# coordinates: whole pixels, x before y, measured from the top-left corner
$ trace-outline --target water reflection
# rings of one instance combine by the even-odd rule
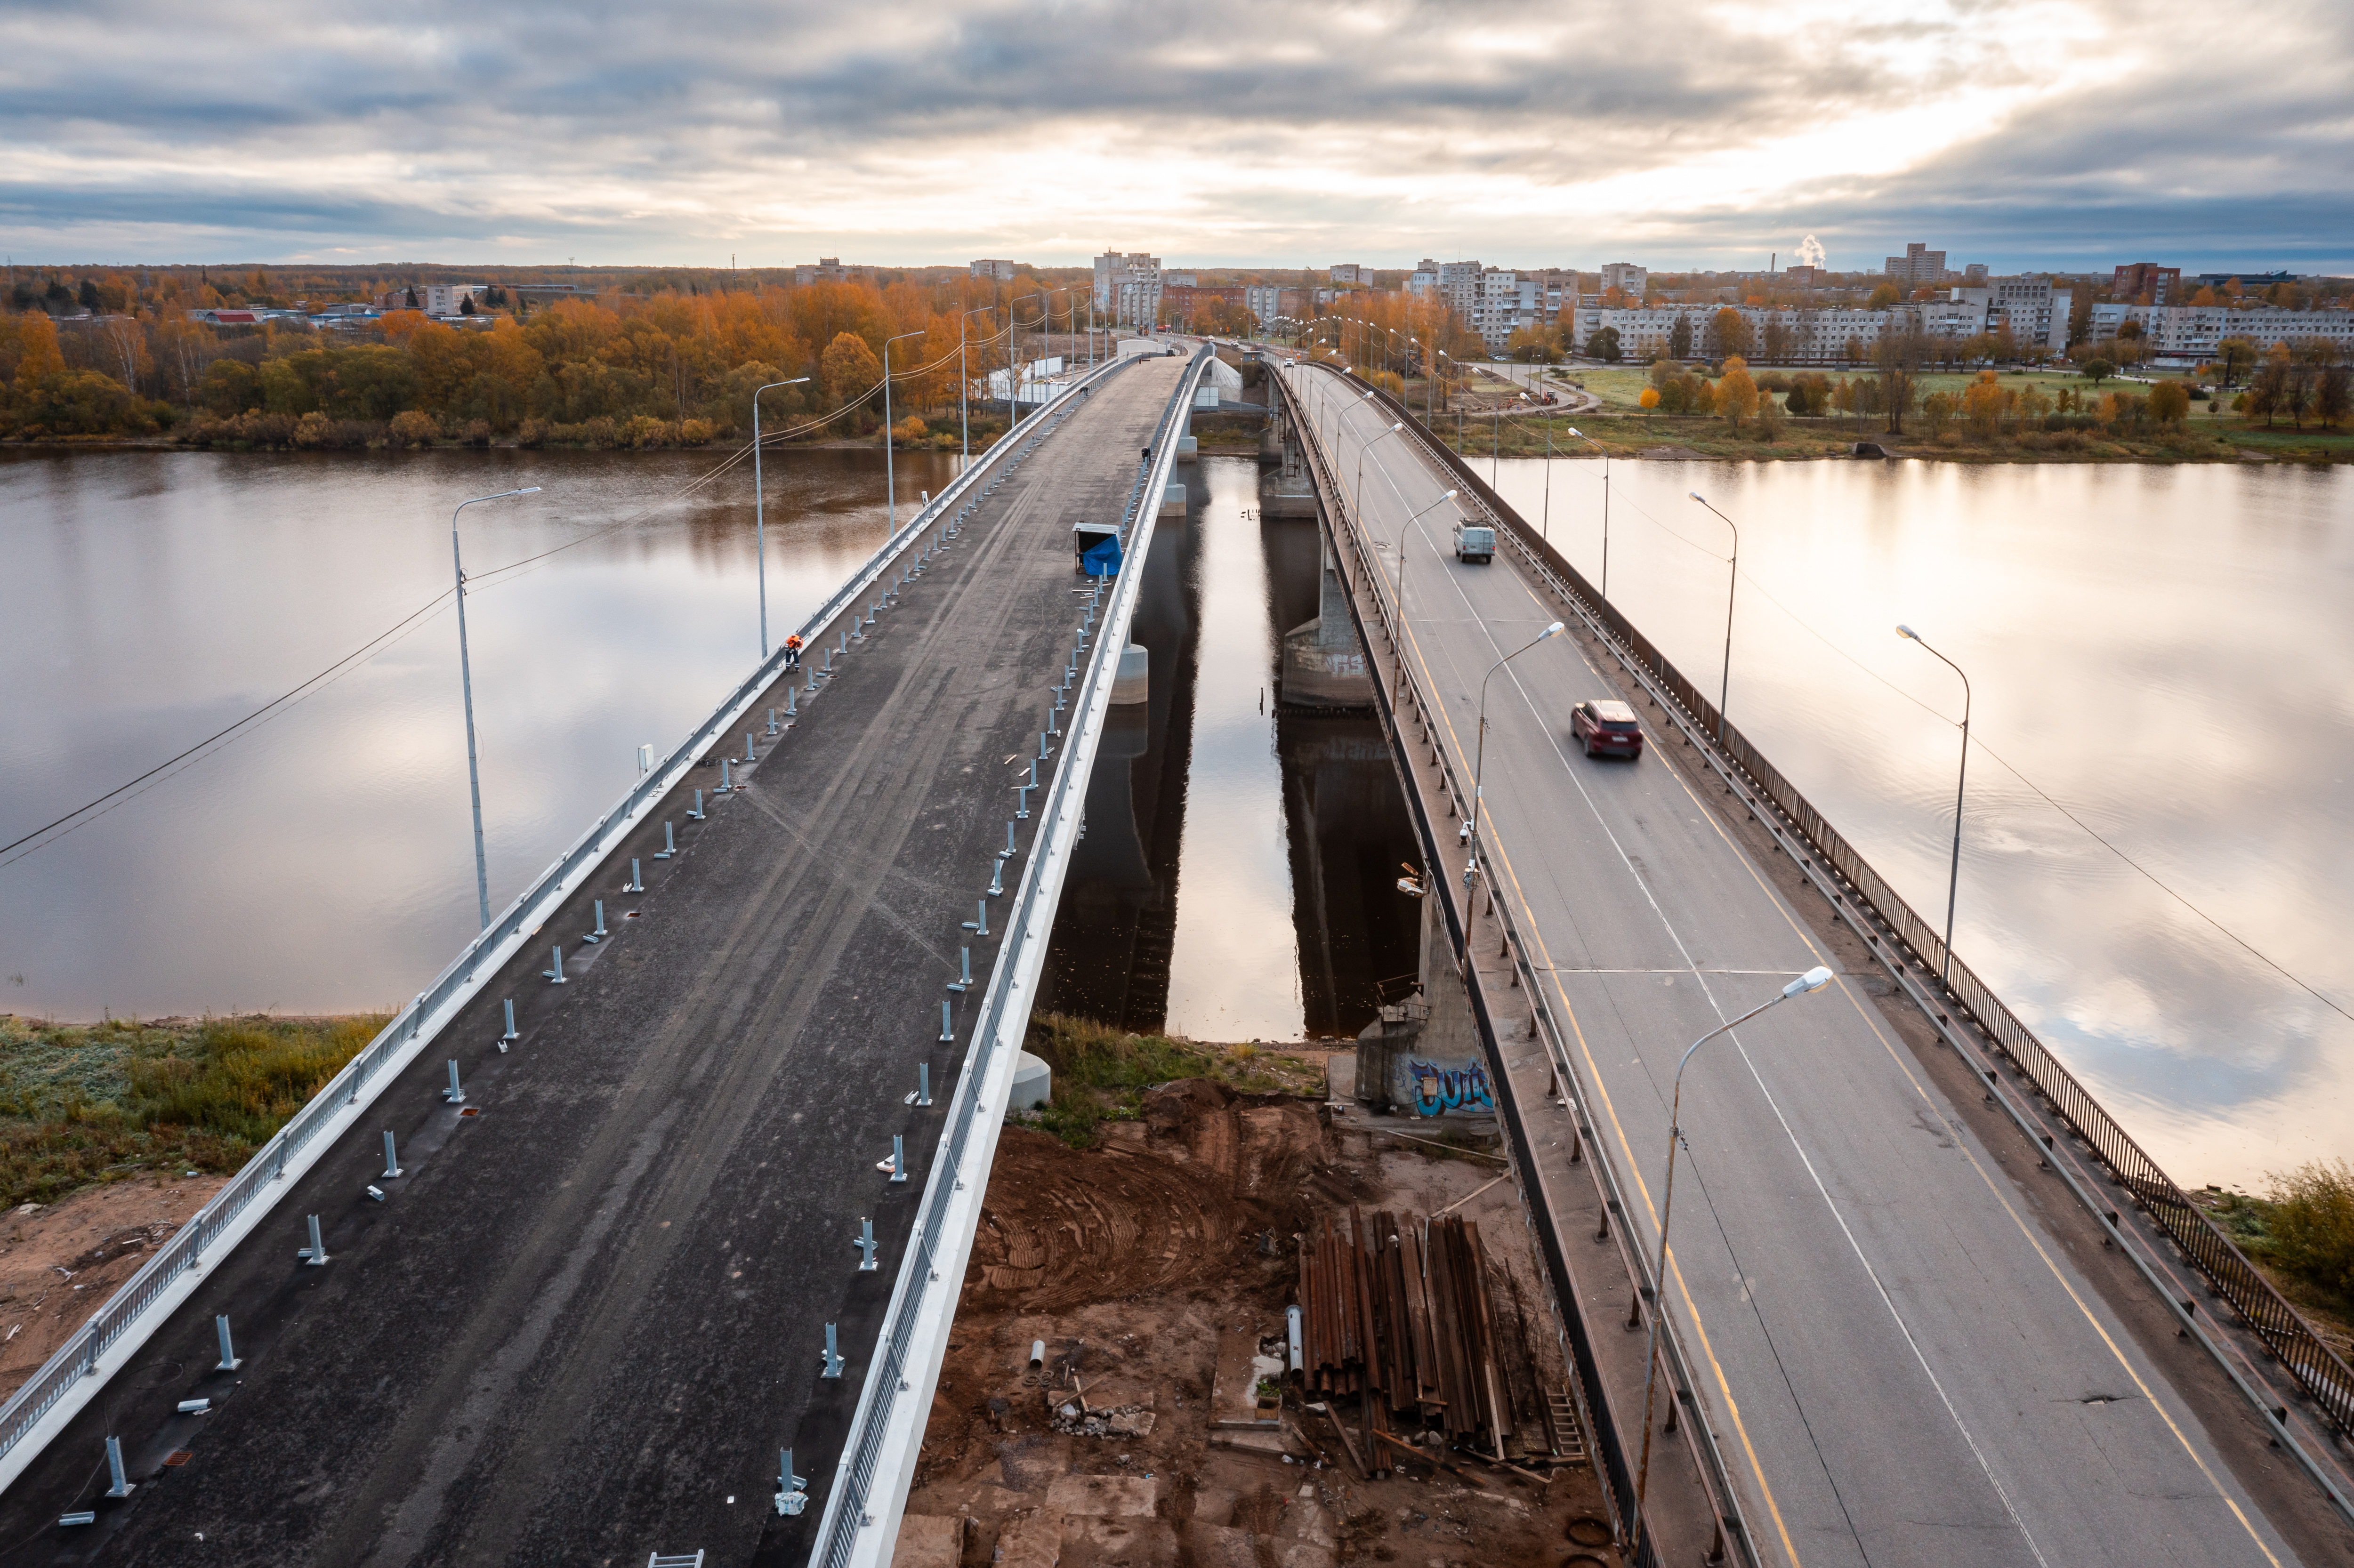
[[[578,546],[481,585],[469,605],[493,903],[508,900],[630,784],[640,743],[668,748],[753,664],[758,642],[748,467],[682,499],[716,454],[488,451],[356,456],[123,452],[0,457],[0,558],[7,561],[11,611],[0,624],[3,842],[168,758],[301,682],[440,593],[449,581],[449,509],[470,494],[537,482],[545,494],[469,510],[463,527],[474,573],[571,544]],[[243,739],[148,787],[65,837],[0,867],[0,1010],[67,1017],[265,1008],[314,1012],[398,1001],[440,969],[475,928],[454,630],[446,602],[371,660],[276,715]],[[770,626],[798,622],[882,539],[880,453],[796,451],[768,467]],[[953,459],[900,459],[907,496],[946,482]],[[649,509],[647,522],[599,538],[597,531]]]
[[[1831,463],[1755,464],[1614,462],[1611,596],[1682,668],[1713,687],[1724,635],[1725,529],[1684,496],[1696,488],[1741,524],[1743,576],[1734,636],[1730,714],[1919,909],[1944,911],[1960,686],[1945,667],[1893,635],[1894,621],[1910,622],[1971,673],[1977,700],[1956,947],[2180,1180],[2251,1181],[2312,1156],[2353,1153],[2354,1023],[2274,970],[2091,836],[2099,835],[2346,1010],[2354,1011],[2354,964],[2338,936],[2354,912],[2354,651],[2344,608],[2354,599],[2354,474],[2341,469]],[[1552,471],[1551,534],[1590,577],[1600,565],[1600,463],[1562,460]],[[1543,506],[1543,463],[1503,463],[1502,492],[1532,520]]]

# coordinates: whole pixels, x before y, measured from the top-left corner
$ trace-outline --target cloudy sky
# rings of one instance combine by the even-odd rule
[[[0,244],[19,262],[253,260],[783,264],[823,255],[907,265],[997,256],[1070,265],[1108,246],[1202,265],[1405,265],[1425,255],[1510,264],[1756,266],[1817,235],[1834,267],[1870,268],[1913,238],[1999,268],[2102,266],[2145,258],[2198,267],[2354,271],[2354,4],[2275,0],[2244,9],[2202,0],[1848,0],[1317,4],[1308,1],[683,0],[679,3],[267,5],[251,0],[6,0],[0,12]]]

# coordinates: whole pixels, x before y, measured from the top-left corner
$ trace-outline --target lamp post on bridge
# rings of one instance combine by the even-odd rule
[[[765,664],[769,649],[766,617],[765,585],[764,498],[762,472],[762,441],[759,418],[759,396],[767,390],[806,383],[811,378],[805,376],[762,386],[755,390],[752,399],[756,488],[756,562],[758,588],[760,657]]]
[[[1394,669],[1398,679],[1402,679],[1405,609],[1403,597],[1403,573],[1406,535],[1421,516],[1458,497],[1458,490],[1449,489],[1429,505],[1409,515],[1402,524],[1396,547],[1395,584],[1394,590],[1394,615],[1397,624],[1394,641]]]
[[[470,657],[465,616],[466,580],[460,546],[459,516],[466,507],[490,501],[540,493],[541,486],[533,485],[466,500],[452,511],[451,536],[461,670],[461,689],[466,734],[481,929],[487,929],[490,923],[485,850],[475,725],[472,702]]]
[[[1734,542],[1728,574],[1728,609],[1717,732],[1720,742],[1723,739],[1729,688],[1729,662],[1734,615],[1734,598],[1737,584],[1739,538],[1737,525],[1697,493],[1691,492],[1690,498],[1715,514],[1733,531]]]
[[[1403,421],[1393,421],[1386,429],[1364,441],[1361,447],[1360,461],[1353,479],[1350,505],[1362,515],[1362,481],[1363,465],[1372,445],[1400,432],[1405,429]],[[1369,388],[1364,397],[1370,400],[1373,395]]]
[[[1577,438],[1602,453],[1604,464],[1603,479],[1605,493],[1604,497],[1600,592],[1604,604],[1607,604],[1607,568],[1609,529],[1609,462],[1611,454],[1607,449],[1574,427],[1566,427],[1567,433]]]
[[[1916,643],[1948,665],[1961,679],[1965,688],[1965,711],[1960,724],[1961,755],[1957,776],[1956,816],[1949,874],[1948,907],[1941,980],[1950,991],[1950,972],[1952,963],[1957,888],[1972,695],[1968,676],[1958,665],[1930,645],[1907,625],[1899,624],[1895,629],[1899,636]]]
[[[991,306],[976,308],[963,313],[960,319],[960,409],[963,450],[963,467],[960,471],[970,468],[969,363],[966,356],[967,324],[971,314],[994,312],[994,302]]]
[[[896,487],[893,460],[894,436],[892,426],[892,376],[890,369],[890,351],[892,344],[912,337],[923,337],[926,334],[920,330],[886,338],[883,353],[884,387],[885,404],[886,506],[889,522],[888,536],[896,535]]]
[[[1696,1040],[1680,1060],[1671,1097],[1667,1164],[1660,1216],[1658,1256],[1648,1346],[1642,1444],[1638,1468],[1636,1503],[1627,1561],[1640,1562],[1656,1383],[1659,1324],[1665,1310],[1667,1284],[1666,1268],[1677,1149],[1680,1139],[1681,1084],[1685,1066],[1700,1047],[1785,1001],[1822,989],[1834,978],[1830,969],[1819,965],[1788,982],[1777,995]]]
[[[1565,628],[1563,622],[1555,620],[1526,644],[1496,661],[1483,678],[1479,697],[1475,762],[1474,810],[1466,837],[1471,852],[1465,871],[1466,890],[1483,865],[1479,833],[1483,805],[1484,743],[1486,730],[1485,704],[1489,683],[1496,673],[1506,664],[1546,641],[1561,634]]]

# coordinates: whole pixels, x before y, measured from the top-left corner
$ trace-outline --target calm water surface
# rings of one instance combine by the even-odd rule
[[[1723,654],[1726,529],[1684,496],[1698,488],[1744,528],[1731,713],[1922,910],[1943,911],[1960,690],[1948,671],[1889,630],[1905,620],[1970,672],[1978,688],[1957,940],[1965,953],[2180,1178],[2236,1181],[2349,1145],[2354,1025],[2201,919],[2033,792],[2032,783],[2262,953],[2354,1010],[2354,968],[2340,937],[2354,911],[2354,477],[2343,470],[1614,463],[1610,592],[1685,670],[1707,680]],[[201,739],[431,599],[448,582],[448,508],[469,494],[534,482],[546,493],[465,514],[472,573],[572,546],[469,597],[493,904],[511,898],[633,779],[639,744],[667,749],[745,673],[757,652],[749,473],[684,494],[711,454],[439,453],[366,459],[193,453],[22,454],[0,461],[1,842]],[[365,664],[61,839],[0,863],[0,1010],[62,1016],[391,1005],[439,969],[475,925],[454,628],[446,603]],[[1090,794],[1090,900],[1127,922],[1119,952],[1072,953],[1059,933],[1054,983],[1112,1015],[1225,1039],[1353,1030],[1371,980],[1413,966],[1380,902],[1401,822],[1366,731],[1259,711],[1280,631],[1315,612],[1308,525],[1257,522],[1252,465],[1212,461],[1192,474],[1193,514],[1156,546],[1140,639],[1153,644],[1154,705],[1123,743],[1126,821]],[[797,452],[769,467],[769,625],[779,638],[879,544],[885,525],[875,453]],[[1502,489],[1592,576],[1600,569],[1599,463],[1559,462],[1506,462]],[[951,459],[901,460],[903,497],[946,482]]]
[[[2354,963],[2344,937],[2354,916],[2354,478],[2349,469],[1614,461],[1609,594],[1687,674],[1713,691],[1723,669],[1729,528],[1687,497],[1695,489],[1741,527],[1728,713],[1922,913],[1941,922],[1946,906],[1963,688],[1949,669],[1892,630],[1902,620],[1966,670],[1976,687],[1956,947],[2180,1181],[2250,1181],[2317,1155],[2354,1156]],[[1504,462],[1501,491],[1593,579],[1602,566],[1601,463],[1576,461],[1542,461]]]

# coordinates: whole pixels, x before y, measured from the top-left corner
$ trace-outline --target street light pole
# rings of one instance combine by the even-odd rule
[[[1395,581],[1394,598],[1397,631],[1394,639],[1394,666],[1402,675],[1403,641],[1405,614],[1403,594],[1403,572],[1405,537],[1412,526],[1419,518],[1438,506],[1457,498],[1458,491],[1450,489],[1431,504],[1413,514],[1402,524],[1396,549]]]
[[[1945,950],[1941,980],[1950,989],[1956,910],[1972,694],[1968,675],[1955,662],[1930,645],[1907,625],[1899,624],[1895,630],[1902,638],[1914,641],[1948,665],[1962,680],[1965,689],[1965,711],[1961,723],[1961,758],[1957,775],[1956,818],[1949,875],[1948,912],[1945,938]]]
[[[890,535],[896,535],[896,484],[894,477],[890,349],[893,343],[926,334],[918,330],[886,339],[883,353],[884,386],[885,403],[886,500]]]
[[[459,515],[467,506],[498,499],[539,493],[541,487],[535,485],[471,499],[453,509],[451,531],[459,638],[461,648],[462,704],[465,720],[481,929],[487,929],[490,923],[485,850],[475,724],[472,701],[470,655],[465,618],[466,581],[460,547]]]
[[[1734,531],[1734,544],[1728,577],[1728,608],[1717,732],[1720,742],[1723,739],[1729,688],[1729,663],[1734,616],[1734,597],[1737,584],[1739,538],[1737,525],[1695,492],[1690,493],[1690,498],[1702,504],[1723,521]]]
[[[1495,662],[1483,679],[1479,697],[1475,763],[1474,810],[1469,834],[1470,856],[1466,868],[1466,884],[1468,889],[1469,878],[1479,871],[1481,863],[1481,846],[1479,830],[1482,819],[1485,720],[1485,703],[1489,682],[1504,665],[1543,641],[1561,634],[1565,628],[1562,621],[1554,620],[1526,644]]]
[[[765,588],[764,500],[761,456],[761,439],[758,399],[761,393],[769,389],[805,383],[811,378],[805,376],[762,386],[755,390],[752,399],[756,485],[756,558],[758,580],[760,656],[764,663],[769,656],[769,641],[766,620]]]
[[[1382,440],[1400,432],[1404,428],[1403,421],[1392,422],[1387,429],[1374,436],[1361,446],[1360,460],[1352,484],[1351,502],[1352,509],[1362,514],[1362,486],[1363,468],[1371,446]],[[1373,394],[1369,391],[1366,396],[1369,399]]]
[[[1604,503],[1600,593],[1604,603],[1607,604],[1607,565],[1609,533],[1609,504],[1610,499],[1609,471],[1610,450],[1574,427],[1567,427],[1567,433],[1578,438],[1602,453],[1604,464]]]
[[[1627,1561],[1639,1563],[1654,1405],[1659,1324],[1666,1309],[1667,1287],[1666,1266],[1677,1149],[1680,1139],[1681,1085],[1684,1068],[1700,1046],[1734,1030],[1741,1024],[1785,1001],[1822,989],[1834,978],[1831,969],[1819,965],[1789,981],[1778,994],[1692,1043],[1680,1061],[1672,1095],[1667,1164],[1660,1218],[1658,1261],[1653,1278],[1654,1294],[1649,1338],[1642,1445],[1638,1465],[1635,1515]]]

